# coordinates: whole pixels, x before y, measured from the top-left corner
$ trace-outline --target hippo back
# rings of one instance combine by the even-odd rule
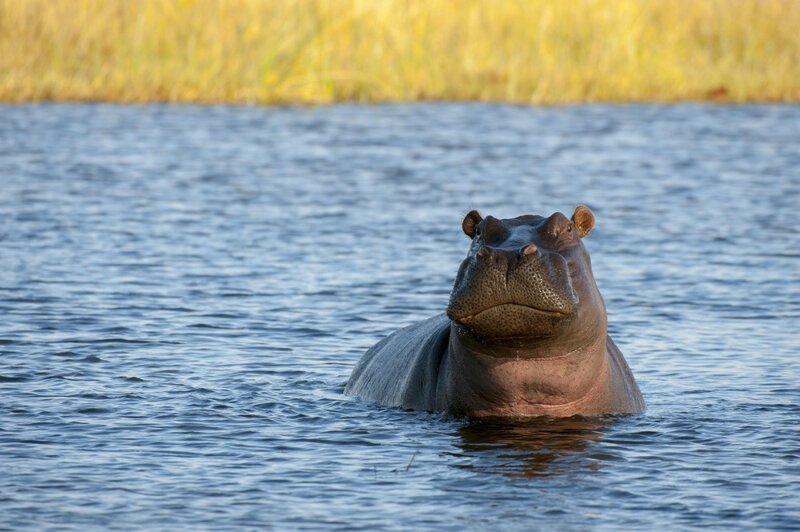
[[[614,393],[612,394],[613,400],[609,409],[610,412],[623,413],[632,413],[643,412],[646,408],[644,399],[638,386],[631,370],[622,353],[612,339],[610,335],[607,335],[606,342],[606,349],[609,359],[609,364],[611,375],[611,380]]]
[[[417,323],[395,332],[368,350],[354,369],[345,389],[345,394],[379,402],[385,405],[418,410],[434,410],[443,409],[442,400],[437,400],[438,383],[441,373],[440,368],[446,357],[449,342],[451,322],[446,315],[442,314]]]

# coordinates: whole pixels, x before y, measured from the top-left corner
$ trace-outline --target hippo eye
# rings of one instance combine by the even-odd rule
[[[573,241],[573,234],[574,232],[572,224],[569,224],[560,231],[557,235],[557,239],[565,245]]]

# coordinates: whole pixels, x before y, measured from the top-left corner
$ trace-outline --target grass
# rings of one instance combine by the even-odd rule
[[[0,0],[0,101],[17,102],[49,100],[139,102],[322,103],[340,101],[470,100],[527,103],[562,103],[608,101],[665,102],[692,100],[800,102],[800,1],[789,0],[223,0]]]

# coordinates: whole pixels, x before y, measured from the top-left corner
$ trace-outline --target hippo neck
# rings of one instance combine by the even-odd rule
[[[478,417],[494,415],[503,416],[562,415],[566,412],[583,412],[582,403],[590,404],[609,382],[609,363],[606,348],[607,335],[605,329],[580,343],[559,350],[556,342],[545,342],[537,349],[518,349],[510,347],[484,347],[463,333],[455,322],[451,327],[450,342],[448,351],[449,379],[447,386],[447,395],[454,412]]]

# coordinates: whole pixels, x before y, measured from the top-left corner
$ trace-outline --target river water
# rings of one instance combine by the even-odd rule
[[[237,528],[447,529],[798,528],[800,516],[800,106],[593,106],[558,108],[442,104],[289,108],[54,105],[0,106],[0,528],[230,529]],[[479,422],[387,408],[342,395],[349,372],[366,349],[393,330],[443,311],[457,267],[469,247],[459,223],[470,208],[500,217],[571,211],[578,202],[592,206],[598,225],[586,241],[608,310],[611,334],[628,359],[648,403],[646,414],[598,419]]]

